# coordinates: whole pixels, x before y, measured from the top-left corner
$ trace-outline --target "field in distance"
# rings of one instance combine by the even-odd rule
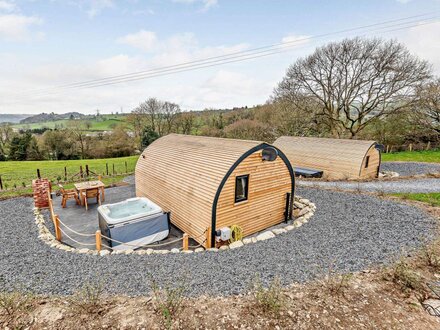
[[[404,161],[425,162],[440,163],[440,150],[429,150],[425,151],[407,151],[392,153],[382,153],[382,161]]]
[[[8,161],[0,163],[0,174],[4,189],[8,189],[29,187],[33,179],[37,178],[37,169],[40,169],[41,177],[50,179],[53,182],[64,181],[65,174],[64,169],[66,166],[67,172],[67,181],[71,181],[71,177],[80,172],[80,165],[85,173],[86,164],[91,171],[99,175],[106,175],[108,166],[109,175],[113,175],[113,165],[116,174],[133,173],[139,156],[131,156],[129,157],[98,159],[47,161]]]
[[[129,125],[126,122],[126,116],[122,115],[100,115],[98,119],[93,117],[89,119],[87,118],[82,119],[81,121],[89,123],[90,125],[87,129],[87,131],[109,131],[115,128],[117,125],[122,124]],[[58,128],[64,128],[68,127],[69,119],[65,119],[63,120],[59,120],[42,122],[25,124],[16,124],[12,125],[13,128],[20,129],[38,129],[47,128],[51,129]]]

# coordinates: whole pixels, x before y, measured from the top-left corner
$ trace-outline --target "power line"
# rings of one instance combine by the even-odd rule
[[[385,33],[409,28],[434,23],[438,16],[427,17],[430,14],[421,14],[387,21],[339,31],[307,37],[288,42],[255,48],[251,50],[237,52],[220,56],[216,56],[201,60],[188,62],[139,72],[80,82],[63,85],[40,91],[41,94],[32,96],[44,96],[44,94],[55,94],[66,89],[92,88],[139,80],[146,79],[205,68],[269,56],[290,51],[300,43],[314,39],[345,32],[352,32],[369,27],[381,26],[375,29],[371,29],[363,32],[364,33],[379,31]],[[407,21],[415,17],[425,17],[424,21],[415,20]],[[390,24],[388,23],[401,22],[397,24]]]

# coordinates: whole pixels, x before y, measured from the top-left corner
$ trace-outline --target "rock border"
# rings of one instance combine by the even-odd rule
[[[58,241],[47,227],[44,217],[39,208],[34,208],[35,222],[38,228],[39,232],[38,236],[41,240],[52,248],[56,248],[68,252],[101,256],[123,254],[134,254],[141,255],[177,253],[186,254],[205,252],[215,252],[239,248],[246,245],[273,238],[286,233],[299,227],[308,222],[313,216],[316,210],[316,205],[307,199],[295,195],[293,205],[294,215],[297,216],[295,220],[290,220],[286,226],[265,231],[255,236],[243,238],[244,239],[216,248],[211,248],[205,249],[201,247],[191,250],[183,251],[176,248],[169,250],[156,250],[152,249],[140,250],[135,250],[131,249],[114,251],[104,250],[99,251],[86,248],[75,248]]]

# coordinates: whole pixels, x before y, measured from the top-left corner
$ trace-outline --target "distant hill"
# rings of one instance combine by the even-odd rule
[[[27,114],[0,114],[0,123],[6,123],[4,122],[11,123],[18,123],[22,120],[29,117],[31,115]]]
[[[81,119],[87,116],[84,116],[86,115],[76,112],[70,112],[62,114],[48,113],[43,113],[25,118],[20,121],[20,124],[27,124],[38,123],[54,121],[72,119]]]

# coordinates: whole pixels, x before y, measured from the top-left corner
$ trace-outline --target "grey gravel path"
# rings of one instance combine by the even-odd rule
[[[322,181],[311,181],[297,180],[297,186],[310,187],[323,187],[336,188],[344,190],[376,192],[395,193],[425,193],[440,192],[440,179],[434,178],[427,179],[405,179],[393,181],[382,181],[360,182],[334,181],[330,182]]]
[[[20,198],[0,201],[0,272],[8,288],[19,286],[30,287],[37,293],[48,294],[69,294],[80,288],[83,283],[92,282],[98,278],[104,280],[106,292],[133,295],[146,294],[149,290],[147,273],[151,273],[160,281],[179,281],[186,272],[191,279],[188,288],[188,294],[193,295],[207,294],[211,295],[234,294],[245,291],[250,281],[258,272],[265,283],[276,275],[280,276],[284,284],[312,279],[331,268],[343,272],[360,270],[370,266],[388,262],[399,255],[402,250],[408,251],[420,245],[422,239],[432,237],[436,221],[417,208],[362,195],[312,189],[299,189],[298,193],[316,203],[317,212],[310,222],[295,230],[270,240],[253,244],[234,250],[219,252],[208,252],[186,255],[121,255],[101,257],[69,253],[51,248],[37,238],[37,230],[32,212],[32,199]]]
[[[381,171],[391,171],[396,172],[400,174],[400,176],[410,176],[423,174],[427,174],[440,173],[440,164],[429,163],[415,162],[381,162]]]

